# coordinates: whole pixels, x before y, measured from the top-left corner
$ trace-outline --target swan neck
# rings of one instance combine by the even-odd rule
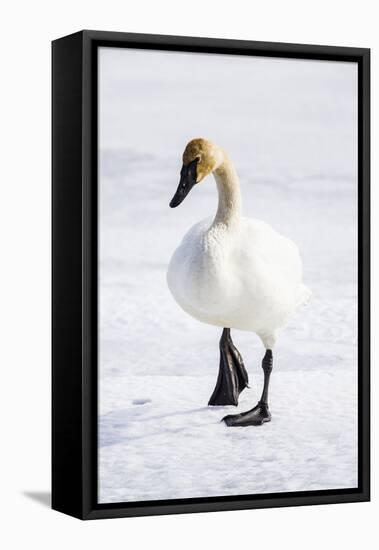
[[[227,226],[231,226],[237,224],[241,216],[241,201],[239,179],[233,164],[225,152],[223,156],[223,161],[213,173],[217,185],[218,193],[218,209],[214,220],[213,225],[221,223]]]

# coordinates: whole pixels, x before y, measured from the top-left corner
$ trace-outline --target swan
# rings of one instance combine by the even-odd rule
[[[167,272],[167,285],[174,299],[185,312],[201,322],[224,328],[219,342],[220,356],[219,372],[216,385],[208,405],[237,405],[239,395],[248,384],[248,375],[241,355],[233,343],[230,331],[234,329],[254,332],[259,336],[266,350],[262,362],[264,381],[262,395],[257,405],[246,412],[223,417],[226,426],[257,426],[272,420],[268,404],[269,381],[273,365],[273,350],[279,333],[286,325],[297,308],[308,301],[312,292],[302,283],[302,263],[298,248],[291,240],[281,235],[263,221],[242,217],[239,179],[233,164],[226,151],[204,138],[197,138],[190,141],[185,147],[179,185],[170,203],[171,208],[177,207],[194,187],[212,173],[216,182],[218,193],[218,207],[215,217],[203,220],[193,226],[186,234],[170,260]]]

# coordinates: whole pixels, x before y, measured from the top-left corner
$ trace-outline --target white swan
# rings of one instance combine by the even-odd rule
[[[189,142],[184,151],[180,183],[169,206],[177,207],[193,187],[211,173],[215,176],[218,192],[218,208],[215,218],[204,220],[194,225],[185,235],[182,242],[173,255],[168,268],[167,278],[168,286],[174,298],[184,311],[200,321],[224,328],[220,342],[220,366],[218,380],[209,404],[214,405],[238,404],[238,394],[247,386],[248,378],[241,356],[231,340],[230,333],[231,328],[255,332],[261,339],[266,350],[262,365],[264,372],[264,386],[262,396],[256,407],[245,413],[224,417],[226,424],[230,426],[259,425],[272,419],[267,402],[269,379],[272,368],[272,351],[279,331],[284,328],[297,307],[306,302],[311,294],[309,290],[302,282],[302,263],[297,246],[290,240],[278,233],[263,221],[248,219],[241,216],[241,201],[238,177],[233,165],[226,152],[207,139],[199,138]]]

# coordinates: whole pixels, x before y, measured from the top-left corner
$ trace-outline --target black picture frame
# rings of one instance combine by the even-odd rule
[[[360,48],[277,43],[94,31],[86,30],[55,40],[52,44],[52,160],[53,262],[52,317],[52,508],[81,519],[88,519],[290,506],[366,501],[370,499],[370,96],[370,49]],[[97,161],[97,51],[100,46],[194,52],[198,52],[357,62],[358,66],[358,299],[358,356],[359,360],[358,401],[358,487],[352,489],[324,490],[255,495],[247,495],[109,504],[97,504]]]

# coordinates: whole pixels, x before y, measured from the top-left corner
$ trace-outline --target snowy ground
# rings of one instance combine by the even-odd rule
[[[107,502],[212,496],[351,487],[357,484],[356,286],[355,71],[351,65],[314,64],[312,70],[303,62],[258,61],[252,74],[261,76],[238,100],[239,105],[223,129],[217,109],[201,114],[202,103],[227,104],[228,80],[222,90],[213,64],[208,72],[185,71],[195,117],[185,119],[172,72],[184,63],[167,57],[147,69],[138,56],[132,59],[107,51],[101,60],[100,103],[101,154],[100,161],[100,236],[99,501]],[[270,392],[272,422],[258,428],[228,428],[219,421],[225,414],[236,411],[235,407],[206,407],[217,377],[219,329],[196,322],[179,309],[167,289],[165,277],[168,260],[187,228],[216,209],[216,189],[211,179],[190,194],[177,210],[167,208],[178,181],[181,151],[189,137],[207,135],[228,148],[240,174],[244,214],[263,219],[297,242],[303,255],[305,281],[315,294],[311,303],[296,315],[276,346]],[[256,335],[235,331],[231,334],[246,363],[252,388],[243,392],[237,411],[253,407],[260,395],[262,383],[261,361],[264,351]],[[211,70],[215,71],[218,100],[207,89]],[[280,71],[280,101],[275,105],[272,89],[279,89],[275,70]],[[132,83],[141,80],[143,89],[134,89]],[[247,78],[243,59],[240,74]],[[153,101],[150,84],[155,88]]]

